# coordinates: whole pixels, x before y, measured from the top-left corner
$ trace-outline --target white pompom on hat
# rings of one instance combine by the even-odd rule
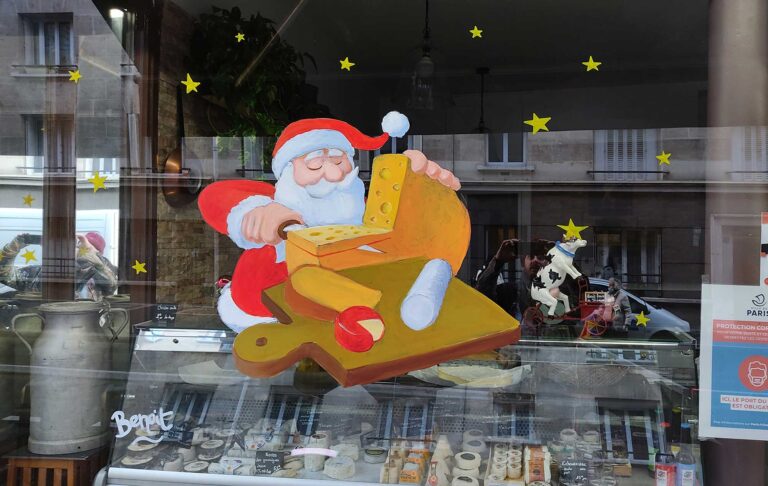
[[[410,127],[408,118],[401,113],[393,111],[386,114],[382,120],[381,126],[384,133],[374,137],[367,136],[351,125],[341,120],[326,118],[303,119],[290,124],[283,130],[276,143],[273,153],[272,169],[277,179],[292,160],[315,150],[330,148],[335,148],[346,152],[351,160],[355,149],[366,150],[375,150],[381,148],[390,137],[401,137],[405,135]]]

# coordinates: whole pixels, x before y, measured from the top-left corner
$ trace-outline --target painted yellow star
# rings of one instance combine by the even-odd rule
[[[74,82],[77,84],[81,78],[82,77],[80,73],[79,69],[78,69],[74,71],[68,71],[69,76],[70,74],[69,80]]]
[[[532,115],[533,119],[524,121],[524,123],[533,127],[532,133],[535,134],[540,130],[549,131],[546,125],[551,119],[551,117],[538,117],[534,112]]]
[[[136,259],[134,265],[130,268],[134,269],[137,275],[141,273],[147,273],[147,271],[145,268],[146,263],[144,262],[140,262]]]
[[[646,327],[648,322],[650,321],[650,318],[646,317],[643,310],[641,313],[636,315],[637,322],[637,326],[639,326]]]
[[[340,60],[341,68],[339,69],[350,71],[350,68],[354,66],[356,64],[353,62],[351,62],[348,57],[348,56],[344,58],[346,59]]]
[[[245,35],[242,33],[237,33],[235,37],[236,37],[238,43],[239,43],[245,40]]]
[[[185,81],[181,81],[181,84],[185,85],[186,89],[186,94],[189,94],[191,92],[197,92],[197,87],[202,83],[193,81],[190,74],[188,72],[186,75],[186,79]]]
[[[474,24],[473,29],[471,29],[468,31],[472,34],[472,38],[482,38],[482,34],[483,30],[479,29],[476,24],[475,26]]]
[[[105,183],[108,177],[104,176],[100,176],[99,171],[94,171],[92,177],[87,179],[87,180],[93,184],[93,192],[97,192],[100,189],[106,190]]]
[[[33,206],[32,205],[32,202],[36,199],[30,194],[26,194],[28,195],[23,196],[23,204],[29,207]]]
[[[586,67],[586,71],[588,72],[593,70],[598,71],[599,71],[598,67],[602,64],[602,62],[594,61],[592,56],[590,56],[588,61],[581,63]]]
[[[580,232],[588,228],[590,226],[576,226],[570,217],[568,225],[556,225],[560,228],[566,231],[564,238],[567,239],[572,238],[581,239]]]
[[[78,256],[82,256],[80,257],[87,255],[89,251],[88,247],[84,246],[80,246],[78,249]]]
[[[21,255],[21,257],[25,259],[25,263],[27,264],[31,261],[37,261],[34,251],[28,250],[26,252]]]
[[[671,155],[671,153],[667,153],[663,151],[662,152],[661,154],[656,156],[656,158],[659,162],[659,166],[663,164],[671,165],[670,164],[669,158]]]

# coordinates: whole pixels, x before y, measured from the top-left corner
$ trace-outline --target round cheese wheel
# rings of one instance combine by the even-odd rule
[[[127,467],[137,467],[146,465],[153,460],[153,457],[149,455],[133,456],[129,455],[121,458],[121,464]]]
[[[464,451],[457,453],[454,457],[456,466],[461,469],[472,469],[479,468],[481,461],[481,457],[479,453],[468,451]]]
[[[575,443],[578,438],[577,432],[573,429],[568,428],[564,429],[560,432],[560,441],[568,443]]]
[[[507,468],[507,464],[506,459],[500,462],[496,461],[492,462],[491,469],[492,473],[504,476],[506,476]]]
[[[328,434],[322,432],[318,432],[310,436],[309,443],[312,447],[316,447],[327,448],[330,446],[330,438]]]
[[[211,440],[208,440],[204,442],[200,445],[201,449],[206,450],[212,450],[217,449],[223,447],[224,443],[224,441],[219,439],[215,439]]]
[[[472,477],[468,476],[457,476],[452,479],[451,486],[479,486],[479,482],[477,478]]]
[[[487,449],[486,443],[482,440],[478,439],[469,439],[471,440],[464,441],[462,445],[462,451],[475,452],[481,454],[483,454]]]
[[[207,471],[208,467],[209,467],[209,463],[205,461],[194,461],[189,463],[184,466],[184,471],[187,472],[199,473]]]
[[[381,463],[385,462],[387,454],[386,449],[379,447],[370,447],[365,449],[364,450],[364,461],[367,463]]]
[[[334,479],[348,479],[354,476],[355,472],[355,467],[354,462],[350,457],[344,456],[338,456],[336,457],[327,459],[324,464],[323,473],[328,476]]]
[[[468,429],[470,430],[466,430],[463,434],[463,441],[473,440],[478,440],[482,439],[485,435],[482,430],[476,429]]]
[[[147,451],[153,449],[158,446],[158,443],[150,443],[150,442],[134,440],[127,448],[129,451],[136,452],[140,452]]]
[[[452,471],[452,477],[466,476],[470,477],[479,478],[480,475],[479,468],[464,469],[459,467],[455,466]]]

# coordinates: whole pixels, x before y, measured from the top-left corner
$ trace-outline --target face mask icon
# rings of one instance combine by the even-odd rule
[[[747,376],[751,385],[757,387],[761,387],[768,379],[768,365],[758,361],[751,361],[748,366],[748,374]]]

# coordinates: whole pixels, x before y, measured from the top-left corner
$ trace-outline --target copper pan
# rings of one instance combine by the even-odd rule
[[[177,85],[177,122],[178,144],[169,154],[165,160],[163,169],[162,190],[167,203],[172,207],[178,208],[187,205],[195,200],[202,187],[202,172],[200,167],[185,167],[183,157],[184,124],[181,85]]]

